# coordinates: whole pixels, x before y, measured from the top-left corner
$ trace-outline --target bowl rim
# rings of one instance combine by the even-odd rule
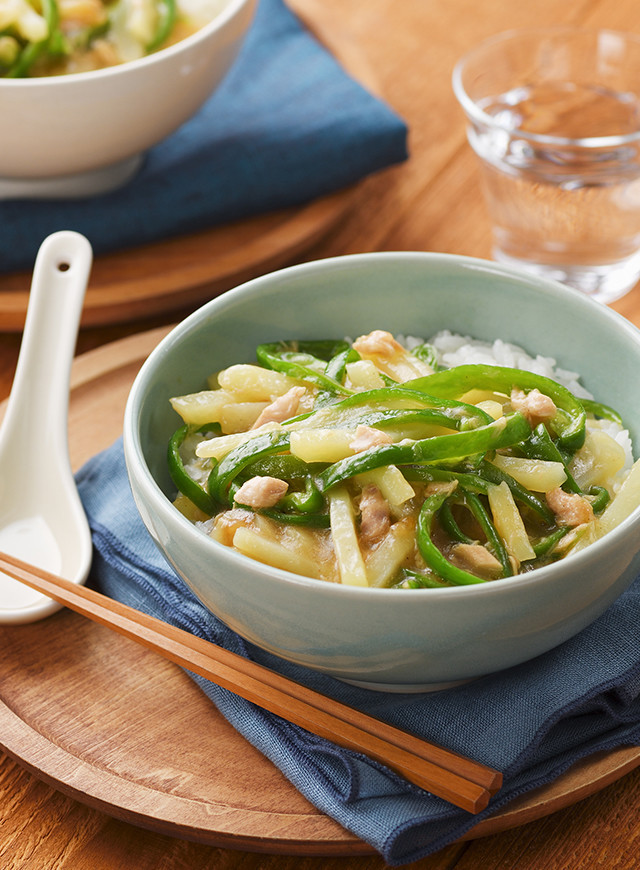
[[[251,566],[258,574],[280,583],[303,586],[329,594],[339,588],[339,595],[375,596],[407,596],[407,590],[402,589],[350,586],[308,577],[260,563],[206,536],[174,507],[155,480],[144,458],[137,421],[146,380],[157,360],[163,357],[199,324],[201,318],[212,310],[223,309],[237,303],[238,298],[255,296],[262,285],[277,282],[280,278],[301,274],[342,264],[400,260],[417,260],[467,269],[493,272],[531,285],[550,294],[570,297],[580,306],[584,305],[632,336],[640,348],[640,330],[618,313],[574,289],[544,277],[522,272],[518,268],[468,256],[420,251],[386,251],[342,255],[300,263],[270,272],[244,282],[205,303],[172,328],[152,351],[142,365],[131,387],[124,412],[123,439],[127,472],[153,501],[155,511],[160,511],[170,524],[177,523],[197,548],[212,549],[233,565],[237,562],[241,570]],[[567,561],[561,561],[494,582],[481,583],[433,589],[427,588],[413,589],[411,593],[440,598],[499,594],[500,590],[516,589],[561,578]],[[577,569],[587,566],[598,554],[603,558],[617,549],[619,540],[633,527],[640,529],[640,504],[619,525],[583,550],[571,556],[570,563]]]
[[[130,71],[156,65],[173,56],[181,54],[201,42],[205,41],[212,35],[226,26],[246,8],[253,7],[259,0],[225,0],[223,7],[211,20],[184,38],[166,47],[139,58],[99,69],[75,73],[67,73],[59,75],[18,78],[10,78],[0,77],[0,89],[6,88],[17,89],[52,88],[63,84],[69,87],[82,83],[120,77]]]

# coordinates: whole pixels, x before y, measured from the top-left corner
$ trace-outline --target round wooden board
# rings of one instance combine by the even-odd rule
[[[175,311],[199,304],[246,280],[293,262],[302,253],[325,236],[347,213],[355,201],[360,185],[356,184],[301,206],[276,211],[191,234],[96,257],[83,309],[82,327],[93,327],[131,321]],[[311,0],[289,0],[291,6],[315,35],[334,55],[351,75],[374,93],[377,89],[375,76],[351,40],[328,20],[322,9]],[[0,324],[3,331],[22,331],[25,321],[31,278],[30,270],[0,275]]]
[[[182,670],[129,640],[69,611],[62,611],[35,625],[0,627],[0,745],[10,755],[44,781],[81,802],[127,822],[162,833],[218,846],[275,854],[342,855],[372,854],[373,849],[309,804],[270,762],[247,743],[226,721]],[[85,354],[74,361],[70,405],[70,449],[74,469],[120,436],[125,402],[132,381],[142,362],[168,329],[164,328],[126,338]],[[473,838],[500,832],[544,816],[594,793],[640,764],[640,749],[632,746],[586,760],[549,786],[522,797],[491,818],[480,823],[466,837]]]

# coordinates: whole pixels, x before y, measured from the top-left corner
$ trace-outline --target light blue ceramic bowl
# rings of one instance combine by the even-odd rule
[[[281,339],[355,336],[376,329],[427,337],[444,328],[486,340],[499,337],[524,346],[530,353],[555,357],[561,366],[581,373],[587,389],[621,411],[636,443],[640,445],[640,332],[614,312],[565,287],[488,262],[446,255],[407,252],[366,254],[306,263],[255,279],[209,302],[174,329],[148,358],[133,385],[125,416],[124,441],[130,481],[142,518],[170,563],[207,607],[244,638],[284,658],[371,688],[414,692],[486,674],[531,659],[570,638],[598,617],[628,586],[640,571],[640,509],[597,544],[565,561],[527,574],[493,583],[440,590],[393,590],[352,588],[301,577],[257,563],[209,539],[182,517],[169,502],[174,490],[166,467],[167,440],[179,421],[169,404],[168,397],[202,389],[209,374],[233,363],[253,361],[257,344]]]

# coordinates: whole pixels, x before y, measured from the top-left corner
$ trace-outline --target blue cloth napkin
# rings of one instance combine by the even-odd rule
[[[483,814],[471,815],[413,786],[362,755],[338,748],[198,677],[192,677],[238,731],[269,758],[310,802],[377,849],[390,866],[402,866],[440,849],[517,796],[555,779],[576,761],[595,752],[639,743],[640,727],[640,578],[599,620],[575,638],[531,662],[450,690],[418,695],[382,693],[356,688],[281,660],[248,644],[206,611],[164,561],[141,522],[130,492],[120,440],[90,461],[77,475],[80,493],[91,524],[94,546],[93,580],[106,594],[259,662],[324,693],[407,730],[504,771],[505,784]]]
[[[386,105],[353,80],[303,26],[281,0],[260,0],[250,32],[232,69],[219,88],[194,118],[149,152],[142,170],[130,183],[116,192],[79,200],[0,200],[0,272],[31,267],[40,243],[49,234],[64,228],[85,234],[98,254],[176,236],[264,212],[301,204],[347,186],[380,169],[407,159],[407,131],[404,122]]]

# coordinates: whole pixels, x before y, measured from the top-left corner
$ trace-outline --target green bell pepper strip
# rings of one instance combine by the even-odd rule
[[[618,412],[609,406],[590,399],[580,399],[586,411],[594,416],[614,422],[624,428],[624,424],[622,418]]]
[[[439,370],[438,355],[434,347],[431,344],[425,343],[414,348],[410,352],[411,354],[421,361],[432,367],[435,371]]]
[[[285,495],[281,501],[282,506],[304,512],[316,512],[325,506],[325,501],[314,480],[314,475],[319,470],[325,468],[327,464],[315,463],[307,463],[292,454],[268,455],[244,467],[239,477],[246,480],[256,476],[268,476],[287,481],[304,481],[304,488],[300,491],[291,491]]]
[[[15,62],[4,75],[8,78],[21,78],[26,76],[33,65],[42,54],[46,52],[50,45],[59,46],[61,35],[59,29],[59,13],[57,0],[42,0],[42,13],[48,27],[48,33],[44,40],[36,42],[28,42],[23,48]]]
[[[263,508],[257,509],[239,502],[234,502],[234,495],[239,488],[239,484],[235,481],[231,484],[230,491],[231,502],[246,510],[265,516],[281,524],[285,524],[318,528],[330,528],[330,516],[326,512],[307,510],[288,510],[283,498],[275,508]]]
[[[413,465],[401,465],[403,475],[408,481],[421,482],[456,482],[469,490],[484,494],[488,493],[489,483],[477,475],[467,472],[463,472],[426,465]]]
[[[324,373],[327,377],[340,384],[344,384],[346,373],[346,366],[350,363],[355,362],[361,359],[360,354],[352,347],[343,348],[333,356],[326,365]],[[321,389],[317,395],[314,404],[314,408],[320,408],[335,401],[335,391],[326,389]]]
[[[434,396],[449,397],[459,397],[473,389],[484,389],[510,395],[512,388],[518,388],[526,391],[536,389],[553,399],[557,409],[556,415],[548,422],[557,433],[560,444],[574,451],[583,445],[585,438],[586,413],[583,404],[567,389],[551,379],[527,371],[505,367],[477,364],[479,365],[462,365],[407,382],[406,387],[423,390]]]
[[[305,483],[305,489],[300,492],[292,492],[287,494],[282,501],[283,506],[293,508],[299,512],[306,513],[318,513],[321,509],[325,507],[325,500],[323,496],[311,476],[308,476]]]
[[[467,536],[460,528],[452,513],[451,506],[452,499],[450,498],[443,502],[439,514],[439,520],[442,527],[449,537],[462,543],[472,544],[474,540]]]
[[[479,523],[491,545],[492,550],[498,558],[503,568],[504,576],[509,576],[513,575],[513,569],[503,542],[483,505],[476,494],[472,491],[463,490],[457,490],[444,501],[438,514],[439,521],[444,531],[452,538],[462,543],[472,544],[474,540],[463,533],[452,514],[451,505],[455,503],[463,504],[468,508]]]
[[[464,492],[464,501],[480,525],[487,539],[491,550],[498,559],[503,568],[503,576],[513,576],[513,569],[505,546],[484,506],[476,494],[472,492]]]
[[[186,424],[181,427],[171,436],[168,446],[168,466],[171,478],[179,491],[188,498],[201,510],[210,516],[216,512],[216,506],[209,493],[199,484],[188,475],[182,460],[180,449],[187,436],[198,431],[219,431],[219,425],[214,423],[203,426],[195,426]]]
[[[214,503],[221,503],[230,506],[234,504],[234,497],[242,482],[254,476],[272,476],[284,480],[305,480],[304,490],[288,493],[278,504],[278,508],[262,509],[255,511],[279,522],[325,528],[329,527],[329,516],[324,511],[326,503],[313,478],[314,471],[325,466],[316,463],[308,464],[294,455],[277,452],[288,447],[288,436],[283,437],[278,433],[269,433],[276,437],[261,436],[236,449],[221,461],[222,469],[215,465],[208,479],[208,489]],[[221,472],[224,477],[223,483],[220,478]],[[252,511],[249,506],[242,506]]]
[[[493,551],[502,565],[504,577],[513,575],[513,569],[504,544],[486,510],[475,492],[462,490],[457,490],[444,501],[438,513],[438,519],[443,529],[452,538],[462,543],[472,544],[474,540],[463,533],[452,514],[451,505],[455,503],[461,504],[467,507],[479,523]]]
[[[353,347],[348,347],[337,352],[328,362],[325,369],[325,374],[329,377],[338,382],[342,383],[346,375],[346,366],[361,359],[360,355]]]
[[[532,542],[532,547],[537,558],[543,557],[552,551],[558,542],[570,531],[570,527],[564,526],[556,529],[548,535],[541,538],[538,541]]]
[[[339,353],[350,349],[350,345],[343,341],[332,341],[314,342],[295,342],[295,347],[282,343],[270,343],[259,345],[256,351],[258,362],[266,368],[286,374],[290,377],[312,383],[334,395],[351,395],[354,391],[345,387],[340,381],[326,373],[327,363]]]
[[[564,489],[574,493],[580,493],[583,492],[576,482],[568,469],[566,460],[552,439],[544,424],[540,424],[533,429],[530,437],[522,445],[522,450],[527,458],[548,461],[558,462],[562,464],[567,478],[563,486]]]
[[[289,450],[289,434],[278,431],[274,431],[253,438],[236,447],[223,457],[213,469],[209,477],[208,486],[209,494],[215,502],[225,505],[233,505],[231,486],[236,477],[247,467],[259,459]]]
[[[510,475],[491,463],[483,460],[476,469],[476,473],[488,483],[496,485],[506,482],[512,493],[514,499],[526,505],[530,508],[547,522],[553,522],[555,515],[546,502],[537,496],[517,481]]]
[[[455,400],[435,398],[420,392],[398,385],[359,392],[336,401],[334,396],[331,402],[312,411],[291,419],[286,423],[296,428],[347,428],[359,425],[368,425],[380,428],[408,422],[422,422],[460,430],[476,428],[493,422],[493,418],[480,408]]]
[[[431,531],[434,518],[448,496],[446,493],[436,493],[426,498],[419,512],[416,536],[418,547],[422,556],[426,563],[444,582],[448,582],[454,585],[472,585],[486,582],[484,579],[453,565],[434,544],[431,537]]]
[[[330,526],[330,517],[328,513],[312,512],[304,512],[297,513],[285,511],[279,511],[275,509],[262,509],[257,512],[280,523],[294,525],[328,529]]]
[[[334,403],[331,407],[332,412],[336,413],[338,420],[350,420],[348,414],[343,417],[339,416],[345,412],[363,405],[380,406],[387,406],[386,410],[402,410],[431,409],[460,424],[459,428],[473,428],[493,422],[493,418],[480,408],[454,399],[431,396],[424,392],[401,385],[362,391]],[[407,408],[402,406],[407,402]],[[466,421],[464,426],[461,421]]]
[[[591,486],[587,492],[588,495],[592,497],[592,507],[595,514],[601,513],[610,501],[610,495],[607,489],[601,486]]]
[[[388,465],[408,465],[460,459],[515,444],[527,437],[532,429],[522,415],[516,413],[505,419],[504,425],[500,425],[500,421],[493,421],[489,424],[472,430],[437,436],[412,442],[384,445],[366,450],[334,463],[318,475],[320,490],[325,491],[340,482],[362,472]]]
[[[370,411],[353,417],[348,421],[352,426],[361,425],[383,430],[387,428],[402,427],[407,424],[418,423],[425,425],[433,425],[459,431],[465,426],[466,421],[457,417],[443,413],[431,408],[422,408],[418,409]],[[346,428],[344,419],[338,428]],[[333,428],[330,423],[328,428]]]
[[[422,588],[428,588],[432,589],[439,588],[450,588],[456,584],[449,583],[441,579],[430,573],[413,571],[409,569],[404,569],[402,583],[406,582],[408,587],[413,589]]]
[[[145,51],[149,54],[161,48],[170,36],[174,28],[177,16],[177,7],[176,0],[160,0],[156,4],[159,10],[159,19],[157,27],[153,37],[145,47]]]
[[[262,344],[257,347],[257,355],[260,362],[263,358],[272,360],[283,354],[295,356],[297,354],[315,358],[315,364],[323,371],[335,356],[343,352],[353,350],[351,344],[344,339],[304,340],[286,341]]]
[[[285,480],[302,480],[326,467],[326,463],[308,463],[291,453],[280,453],[273,455],[267,455],[260,458],[244,469],[246,476],[270,476]]]

